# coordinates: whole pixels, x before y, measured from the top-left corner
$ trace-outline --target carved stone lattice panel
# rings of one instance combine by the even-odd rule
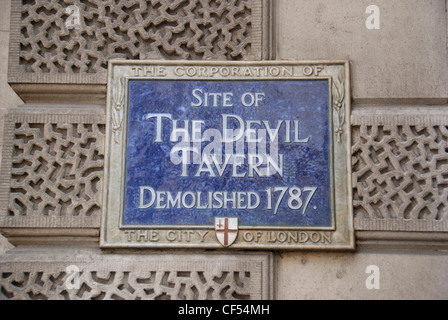
[[[448,114],[445,109],[436,107],[418,108],[410,108],[389,109],[375,108],[364,108],[354,111],[352,116],[353,162],[353,172],[355,229],[360,230],[403,231],[448,231]]]
[[[272,299],[272,258],[270,254],[245,254],[221,255],[214,254],[202,255],[129,255],[125,254],[115,255],[102,254],[96,251],[90,254],[71,252],[67,252],[56,255],[49,253],[32,254],[33,256],[12,254],[0,257],[0,300],[33,300],[37,299],[48,300],[190,300],[247,300]]]
[[[12,22],[9,82],[14,83],[36,82],[41,83],[106,83],[107,61],[113,59],[143,60],[147,59],[218,60],[261,60],[265,54],[267,31],[263,19],[268,9],[268,2],[264,0],[93,0],[68,0],[58,1],[36,0],[13,1],[11,18]]]
[[[5,128],[0,198],[2,205],[0,213],[0,228],[100,228],[101,210],[105,136],[104,111],[101,107],[69,108],[44,108],[36,106],[14,108],[8,115],[5,122]]]

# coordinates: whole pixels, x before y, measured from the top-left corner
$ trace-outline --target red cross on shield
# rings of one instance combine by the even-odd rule
[[[215,227],[216,235],[218,240],[224,247],[228,247],[232,245],[235,241],[237,237],[238,233],[238,218],[220,218],[216,217],[215,220]]]

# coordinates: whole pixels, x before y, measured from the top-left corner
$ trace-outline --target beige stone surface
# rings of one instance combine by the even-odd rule
[[[284,253],[280,255],[277,266],[278,278],[278,299],[362,299],[448,299],[448,273],[446,272],[448,264],[448,253],[444,252],[434,253],[426,252],[394,252],[360,251],[356,253],[332,253],[328,252],[316,253],[312,252],[304,253]],[[366,268],[372,265],[377,266],[379,270],[379,290],[374,289],[370,290],[366,288],[366,281],[372,273],[366,274]]]
[[[369,15],[365,13],[367,7],[373,3],[369,1],[349,0],[299,0],[295,1],[279,0],[277,4],[277,59],[290,60],[347,59],[352,61],[352,94],[356,102],[386,99],[393,102],[401,99],[410,100],[421,99],[428,103],[445,103],[448,96],[447,31],[446,0],[378,0],[374,3],[380,10],[380,30],[367,30],[365,23]]]
[[[23,103],[9,86],[7,82],[8,55],[9,37],[9,24],[10,0],[3,0],[0,5],[0,141],[3,141],[3,118],[9,109]],[[12,248],[12,247],[2,235],[0,235],[0,253]],[[1,155],[1,142],[0,144],[0,157]]]
[[[8,84],[7,79],[9,48],[10,12],[10,6],[11,0],[2,0],[0,7],[0,121],[0,141],[2,141],[3,133],[3,120],[4,116],[10,108],[15,107],[23,103]]]
[[[2,254],[15,247],[12,245],[8,242],[6,238],[4,238],[1,234],[0,237],[0,254]]]
[[[8,54],[9,36],[9,32],[5,31],[0,31],[0,98],[1,96],[0,105],[0,109],[3,116],[6,111],[12,107],[18,106],[23,103],[7,83]]]
[[[10,16],[10,1],[12,0],[2,0],[1,4],[0,5],[0,31],[9,31],[10,27],[9,22],[10,24],[9,14]]]

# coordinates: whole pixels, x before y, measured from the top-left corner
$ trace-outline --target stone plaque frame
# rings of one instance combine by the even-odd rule
[[[202,80],[208,81],[217,80],[251,81],[260,80],[328,80],[330,143],[328,147],[332,153],[330,164],[332,207],[332,227],[239,226],[238,234],[230,249],[288,250],[295,249],[330,249],[349,250],[355,247],[353,223],[351,168],[350,95],[350,74],[348,61],[309,61],[301,62],[283,61],[261,62],[207,62],[151,61],[111,61],[109,64],[106,130],[106,153],[104,179],[102,223],[100,245],[104,248],[174,248],[219,249],[225,247],[218,240],[214,225],[164,225],[122,226],[122,218],[125,199],[124,195],[126,168],[128,89],[128,80],[167,80],[171,81]]]

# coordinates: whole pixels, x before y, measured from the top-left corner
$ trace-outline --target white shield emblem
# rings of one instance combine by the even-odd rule
[[[215,227],[216,235],[218,240],[224,247],[228,247],[232,245],[235,241],[237,237],[238,233],[238,218],[215,218]]]

